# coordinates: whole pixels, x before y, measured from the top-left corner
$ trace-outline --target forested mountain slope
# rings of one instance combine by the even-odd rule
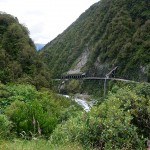
[[[91,76],[103,76],[113,68],[118,66],[116,76],[128,79],[150,81],[150,8],[150,0],[102,0],[97,3],[92,6],[84,13],[69,27],[61,34],[52,41],[47,44],[40,52],[41,57],[48,66],[54,78],[56,77],[60,77],[60,75],[69,71],[77,67],[79,63],[78,61],[87,50],[87,62],[82,66],[80,66],[80,72],[87,72]]]
[[[27,28],[23,25],[20,24],[17,18],[5,13],[1,12],[0,15],[0,80],[2,83],[15,82],[27,82],[33,84],[37,86],[39,85],[44,86],[48,86],[48,82],[49,76],[45,67],[41,60],[40,60],[38,55],[35,49],[35,46],[33,42],[29,36],[29,32]]]

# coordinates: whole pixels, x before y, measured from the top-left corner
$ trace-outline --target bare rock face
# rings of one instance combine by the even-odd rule
[[[89,54],[89,51],[87,47],[83,52],[78,58],[74,64],[71,70],[68,71],[67,74],[79,74],[83,72],[81,70],[87,62]]]

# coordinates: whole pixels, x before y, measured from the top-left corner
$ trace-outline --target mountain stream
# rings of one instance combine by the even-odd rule
[[[93,105],[95,101],[93,100],[88,100],[88,102],[85,98],[85,95],[80,94],[80,96],[76,96],[76,95],[73,97],[72,97],[68,95],[62,95],[66,97],[66,98],[70,98],[74,100],[76,101],[74,102],[77,102],[87,113]]]

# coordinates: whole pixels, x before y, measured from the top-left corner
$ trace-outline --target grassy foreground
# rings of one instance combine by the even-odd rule
[[[31,141],[25,140],[14,139],[13,141],[0,141],[0,150],[80,150],[84,149],[78,144],[73,143],[72,145],[70,142],[67,146],[67,144],[63,145],[58,145],[60,146],[54,145],[53,145],[49,142],[46,140],[40,139],[36,139]]]

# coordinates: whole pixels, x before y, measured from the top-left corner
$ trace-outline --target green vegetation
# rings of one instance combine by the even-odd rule
[[[0,140],[3,139],[5,139],[10,133],[11,123],[5,115],[0,114],[0,127],[1,125],[0,130]]]
[[[70,99],[55,94],[51,91],[45,88],[40,89],[42,90],[37,91],[35,87],[31,85],[23,84],[7,84],[9,85],[0,84],[0,112],[1,110],[0,117],[0,149],[7,150],[17,149],[19,150],[23,148],[26,149],[40,149],[38,150],[45,149],[43,150],[50,149],[65,149],[65,150],[70,148],[70,146],[75,149],[79,147],[77,144],[73,143],[73,144],[54,146],[47,140],[51,134],[58,124],[61,124],[66,121],[71,117],[76,117],[82,108]]]
[[[8,14],[0,12],[0,149],[7,150],[18,150],[22,149],[29,150],[90,150],[134,150],[146,148],[145,142],[150,139],[150,84],[148,83],[150,80],[150,38],[149,34],[150,28],[150,5],[149,0],[102,0],[92,6],[84,13],[67,29],[38,53],[35,49],[34,42],[30,39],[28,29],[19,23],[18,19]],[[106,92],[104,92],[104,81],[88,80],[70,80],[63,82],[59,80],[50,80],[50,76],[55,78],[66,72],[75,65],[77,58],[82,54],[85,49],[89,52],[88,61],[82,69],[90,75],[98,76],[102,76],[115,66],[118,66],[116,76],[141,81],[149,81],[143,83],[137,82],[107,81]],[[66,91],[71,94],[84,93],[97,97],[98,101],[89,112],[85,112],[76,102],[55,93],[59,86],[59,90]],[[49,71],[44,63],[48,64]],[[40,57],[45,61],[43,63]]]
[[[50,137],[50,141],[55,145],[74,142],[76,143],[80,143],[84,149],[109,149],[116,149],[114,150],[125,149],[129,150],[132,149],[145,149],[145,142],[149,137],[149,132],[150,130],[149,125],[150,111],[149,113],[150,105],[150,84],[138,84],[134,86],[134,90],[131,86],[126,86],[117,90],[114,90],[118,88],[113,86],[113,92],[109,92],[107,97],[101,104],[97,106],[92,108],[92,110],[88,113],[82,113],[75,117],[70,118],[69,120],[62,125],[58,125]]]
[[[106,97],[97,105],[92,108],[90,112],[83,112],[79,106],[74,102],[61,96],[55,94],[45,88],[37,91],[34,86],[17,84],[1,85],[0,91],[2,91],[0,97],[1,106],[0,125],[0,148],[8,150],[11,149],[40,149],[62,149],[66,150],[71,148],[80,150],[85,149],[93,149],[97,150],[110,149],[128,149],[126,150],[135,149],[143,149],[146,147],[145,143],[149,138],[150,126],[149,128],[150,108],[150,85],[147,83],[131,83],[125,84],[117,83],[112,85]]]
[[[0,98],[1,113],[4,114],[0,116],[1,128],[0,138],[2,135],[2,137],[9,133],[8,131],[11,131],[11,133],[17,136],[24,136],[31,139],[33,137],[40,136],[49,137],[49,136],[52,132],[56,126],[56,125],[65,121],[71,116],[76,116],[76,112],[81,109],[74,101],[64,98],[66,97],[59,96],[50,91],[46,89],[40,90],[42,91],[37,91],[34,86],[28,85],[18,84],[2,85],[1,83],[0,88],[1,93]],[[12,124],[11,128],[10,129],[10,124]]]
[[[78,57],[82,54],[84,50],[88,48],[89,52],[88,60],[86,65],[81,69],[90,75],[103,76],[111,70],[114,66],[118,66],[116,77],[131,79],[139,81],[150,81],[150,68],[149,70],[150,62],[150,38],[149,34],[150,30],[150,9],[149,11],[150,4],[148,0],[102,0],[92,6],[84,13],[68,28],[61,34],[56,38],[45,46],[40,52],[41,57],[48,66],[53,77],[55,78],[60,77],[61,74],[66,72],[73,68],[74,64]]]
[[[41,139],[31,140],[33,141],[23,140],[15,139],[11,142],[12,141],[7,142],[9,141],[4,141],[1,143],[0,144],[0,149],[5,150],[23,150],[21,149],[28,150],[83,150],[83,148],[78,144],[76,144],[72,143],[74,144],[69,143],[68,145],[61,145],[55,146],[53,145],[49,142],[45,140]]]
[[[57,125],[62,123],[68,120],[72,116],[77,116],[77,112],[83,109],[73,101],[64,97],[58,95],[46,87],[50,87],[50,76],[48,70],[45,65],[40,59],[35,49],[34,43],[30,38],[28,29],[23,25],[20,24],[17,18],[5,13],[0,12],[0,17],[0,149],[19,149],[22,147],[20,143],[26,142],[25,148],[29,148],[32,144],[36,150],[37,146],[32,140],[31,144],[27,140],[36,139],[38,136],[39,142],[40,147],[45,144],[43,144],[53,131]],[[14,144],[15,137],[17,142],[16,141]],[[41,141],[39,138],[42,138]],[[16,142],[18,146],[17,148]]]
[[[33,42],[29,36],[29,32],[27,28],[24,25],[20,24],[17,18],[5,13],[0,12],[0,17],[0,81],[5,84],[9,82],[29,83],[33,84],[37,87],[41,87],[43,86],[48,87],[50,86],[49,79],[50,81],[50,76],[44,64],[40,59],[35,49],[35,46]]]

